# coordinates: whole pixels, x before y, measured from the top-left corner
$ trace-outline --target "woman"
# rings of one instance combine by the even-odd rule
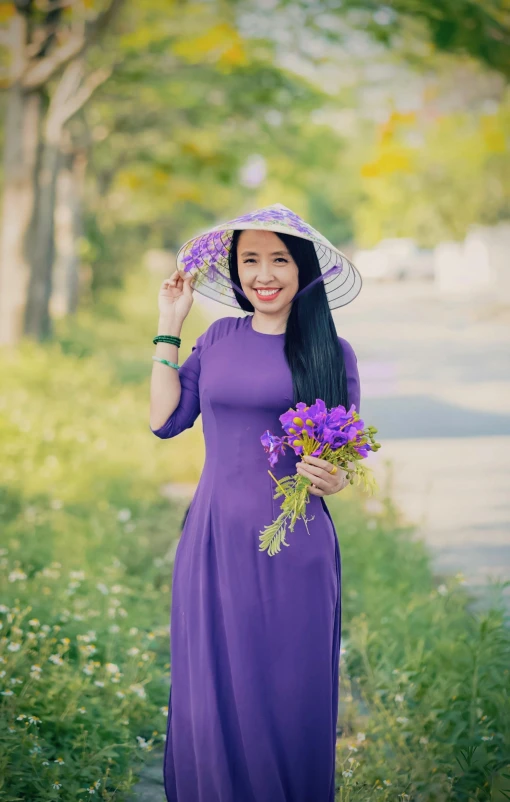
[[[350,344],[335,332],[314,230],[280,204],[238,219],[217,259],[194,259],[195,274],[183,277],[178,270],[162,284],[159,296],[159,332],[167,342],[157,341],[151,388],[151,430],[160,438],[172,438],[191,426],[201,412],[207,457],[176,551],[172,591],[171,630],[172,677],[164,769],[167,802],[335,802],[335,758],[341,612],[341,566],[337,534],[323,498],[345,488],[345,474],[320,458],[299,459],[289,448],[272,471],[277,478],[297,472],[311,479],[307,511],[309,535],[301,520],[287,537],[290,546],[274,557],[259,550],[259,532],[277,516],[282,501],[273,499],[274,485],[260,438],[265,430],[281,433],[280,415],[300,400],[310,404],[321,397],[327,406],[359,404],[360,396],[356,357]],[[227,298],[222,273],[237,305],[251,315],[218,319],[198,338],[189,358],[176,370],[180,332],[191,307],[195,288],[211,295],[213,287]],[[284,216],[271,218],[273,230],[268,229],[268,211]]]

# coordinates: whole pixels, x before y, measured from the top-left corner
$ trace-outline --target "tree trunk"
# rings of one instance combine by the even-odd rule
[[[64,153],[57,184],[57,195],[55,215],[55,260],[52,295],[50,301],[50,312],[55,318],[75,313],[78,305],[80,281],[80,266],[79,245],[83,232],[82,190],[86,160],[85,153],[82,149]]]
[[[0,343],[13,345],[19,341],[23,332],[23,320],[29,276],[29,259],[27,250],[36,194],[36,171],[39,141],[42,98],[39,92],[26,92],[16,83],[9,90],[7,108],[4,153],[4,189],[0,255]]]
[[[52,269],[55,249],[54,240],[54,215],[57,179],[61,155],[58,142],[51,137],[46,139],[43,150],[38,186],[37,211],[33,233],[33,242],[30,249],[32,256],[31,273],[26,306],[24,330],[26,334],[39,340],[48,339],[52,335],[51,318],[49,312],[49,303],[52,287]]]

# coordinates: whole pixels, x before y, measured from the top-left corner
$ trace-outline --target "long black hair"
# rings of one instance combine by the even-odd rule
[[[324,282],[321,281],[294,301],[287,320],[284,349],[285,357],[291,371],[293,384],[294,404],[301,401],[311,406],[318,398],[323,400],[328,408],[341,404],[348,409],[349,403],[344,357],[327,299]],[[287,247],[299,270],[299,291],[322,273],[313,242],[288,234],[275,232]],[[235,230],[229,254],[229,267],[231,279],[241,287],[238,269],[237,248],[241,230]],[[254,312],[254,306],[233,287],[236,299],[243,311]]]

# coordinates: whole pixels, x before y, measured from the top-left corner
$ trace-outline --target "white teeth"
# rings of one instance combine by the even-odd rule
[[[262,290],[258,289],[257,292],[262,295],[272,295],[276,294],[279,290],[280,289],[272,290]]]

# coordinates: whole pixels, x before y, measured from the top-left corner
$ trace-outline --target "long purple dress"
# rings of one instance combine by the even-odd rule
[[[179,405],[163,426],[152,432],[160,438],[171,438],[190,427],[201,412],[206,450],[205,464],[183,528],[174,563],[171,616],[171,685],[164,769],[167,802],[334,802],[341,610],[341,561],[336,531],[323,498],[311,495],[307,510],[310,535],[300,520],[286,538],[290,545],[274,556],[259,551],[259,532],[279,514],[281,499],[273,500],[274,486],[260,438],[265,429],[281,433],[280,415],[293,405],[292,377],[284,356],[284,334],[263,334],[252,329],[252,316],[223,318],[213,322],[199,338],[179,372],[182,390]],[[359,409],[360,391],[356,356],[348,341],[339,337],[345,355],[349,400]],[[279,478],[294,472],[298,458],[289,448],[272,471]]]

